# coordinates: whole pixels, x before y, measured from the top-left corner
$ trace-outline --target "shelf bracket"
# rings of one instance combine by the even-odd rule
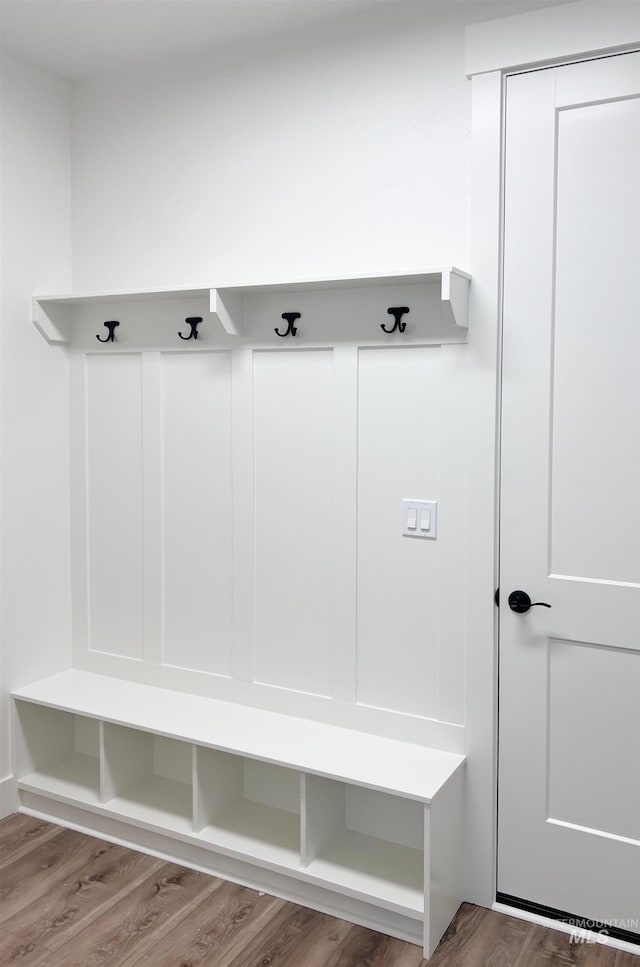
[[[210,289],[210,312],[218,321],[227,334],[235,336],[243,335],[245,326],[245,310],[243,294],[221,289]]]
[[[32,319],[35,326],[49,344],[65,344],[70,342],[71,336],[71,314],[72,310],[69,305],[35,297],[32,301]]]
[[[441,299],[444,312],[448,322],[459,328],[469,328],[469,299],[470,279],[465,275],[459,273],[455,270],[442,270],[441,287]]]

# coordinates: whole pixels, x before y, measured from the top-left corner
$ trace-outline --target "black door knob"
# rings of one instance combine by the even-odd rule
[[[540,606],[551,608],[550,604],[543,602],[532,602],[530,597],[525,591],[519,590],[515,590],[509,595],[508,602],[510,609],[517,613],[527,613],[531,607]]]

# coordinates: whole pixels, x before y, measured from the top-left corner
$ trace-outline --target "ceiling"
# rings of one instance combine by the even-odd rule
[[[110,70],[227,47],[292,30],[311,28],[380,4],[385,0],[0,0],[2,47],[71,80]]]
[[[440,11],[447,7],[464,7],[470,20],[477,21],[561,3],[568,0],[390,0],[0,0],[0,28],[3,48],[70,80],[172,58],[219,50],[301,29],[308,29],[362,13],[371,8],[403,3],[420,4]]]

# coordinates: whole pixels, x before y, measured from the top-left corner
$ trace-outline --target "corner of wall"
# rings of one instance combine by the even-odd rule
[[[2,555],[0,573],[0,775],[9,775],[0,784],[0,808],[15,809],[14,784],[11,773],[9,691],[16,686],[68,667],[71,662],[69,532],[69,431],[67,354],[48,346],[30,322],[32,293],[69,290],[71,281],[70,184],[71,91],[69,82],[3,51],[2,68],[2,174],[0,344],[0,462],[2,469],[0,516]]]
[[[18,807],[17,782],[14,776],[10,775],[0,781],[0,820],[17,811]]]

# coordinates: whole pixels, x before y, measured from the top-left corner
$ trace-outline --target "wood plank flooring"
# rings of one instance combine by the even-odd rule
[[[21,814],[15,814],[0,821],[0,966],[14,967],[427,967],[418,947],[315,911]],[[428,967],[640,967],[640,958],[597,945],[570,944],[569,936],[464,903]]]

